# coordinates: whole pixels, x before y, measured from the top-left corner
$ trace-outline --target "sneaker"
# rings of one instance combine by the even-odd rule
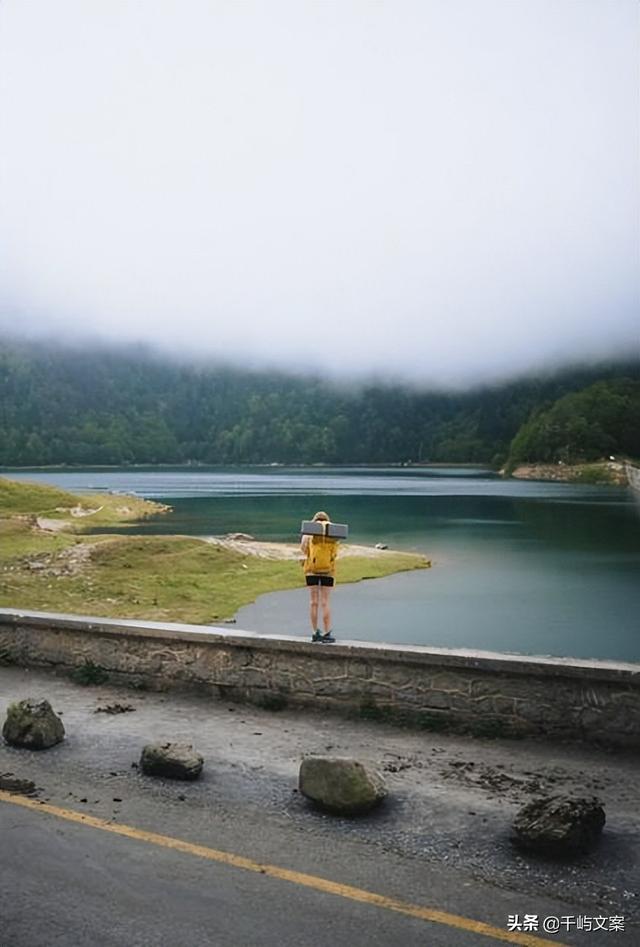
[[[335,637],[333,636],[331,631],[329,631],[322,635],[319,640],[323,641],[321,642],[332,643],[336,641]]]
[[[320,642],[324,640],[324,637],[320,630],[316,630],[311,639],[313,643],[314,642]]]

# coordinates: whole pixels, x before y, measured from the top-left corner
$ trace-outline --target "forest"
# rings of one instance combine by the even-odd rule
[[[7,339],[0,342],[0,466],[168,464],[372,464],[477,463],[499,466],[525,461],[587,461],[614,453],[640,458],[640,360],[572,367],[544,375],[531,376],[462,391],[440,390],[376,381],[347,384],[323,378],[268,371],[249,371],[223,364],[188,363],[141,349],[109,347],[84,348]]]

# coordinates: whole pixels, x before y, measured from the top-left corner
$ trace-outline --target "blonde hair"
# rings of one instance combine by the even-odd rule
[[[313,517],[313,521],[325,521],[330,522],[330,517],[326,512],[322,511],[317,511]]]

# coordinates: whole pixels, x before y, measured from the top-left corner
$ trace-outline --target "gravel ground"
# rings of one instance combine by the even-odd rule
[[[160,694],[107,686],[85,688],[49,673],[0,667],[0,720],[12,699],[47,697],[64,721],[68,736],[63,744],[45,753],[31,753],[0,745],[0,772],[35,780],[40,799],[77,809],[87,805],[94,814],[131,823],[141,805],[192,806],[196,815],[213,806],[220,824],[242,818],[248,827],[267,818],[301,834],[311,844],[330,845],[333,838],[350,838],[378,850],[463,870],[479,880],[528,894],[531,903],[522,909],[535,910],[535,894],[551,896],[583,905],[584,914],[624,915],[628,928],[640,923],[640,879],[637,757],[576,745],[562,745],[533,741],[484,740],[399,729],[382,724],[295,711],[274,712],[185,694]],[[562,862],[522,854],[510,843],[510,824],[519,807],[542,794],[559,792],[600,797],[608,818],[600,845],[590,854]],[[349,755],[372,761],[385,773],[390,799],[376,814],[352,821],[315,812],[296,790],[300,759],[307,754]],[[205,776],[195,784],[177,784],[145,779],[136,767],[143,744],[155,740],[189,742],[205,757]]]

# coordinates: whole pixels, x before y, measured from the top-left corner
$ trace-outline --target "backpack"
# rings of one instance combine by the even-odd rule
[[[329,574],[333,572],[337,551],[338,542],[334,539],[323,536],[311,536],[308,551],[307,567],[310,574]]]

